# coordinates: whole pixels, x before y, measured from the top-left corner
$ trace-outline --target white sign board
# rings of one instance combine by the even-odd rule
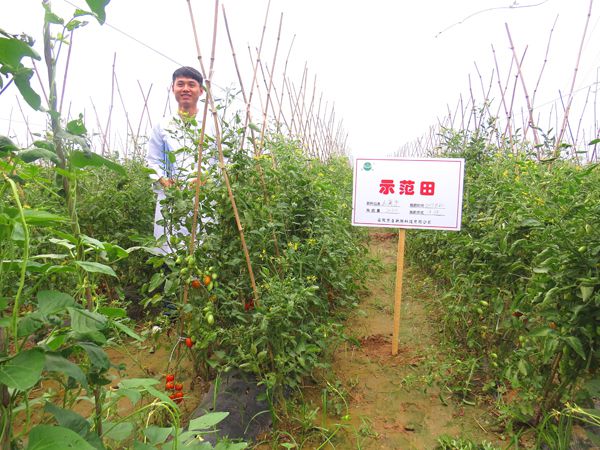
[[[461,226],[464,169],[464,159],[454,158],[413,159],[383,158],[359,158],[354,161],[354,179],[352,225],[358,226],[448,230],[459,231]]]

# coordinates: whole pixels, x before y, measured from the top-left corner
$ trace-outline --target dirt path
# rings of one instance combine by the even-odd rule
[[[489,429],[490,418],[483,409],[458,402],[450,398],[450,391],[441,392],[434,382],[435,375],[444,372],[440,364],[440,349],[437,345],[434,324],[429,320],[425,305],[434,293],[430,281],[409,267],[405,267],[399,350],[399,355],[391,356],[391,344],[393,325],[393,307],[397,243],[395,233],[372,233],[370,241],[371,254],[379,259],[383,268],[375,272],[370,287],[371,294],[362,302],[347,325],[346,334],[356,337],[361,342],[361,347],[345,344],[336,351],[333,366],[334,372],[346,392],[351,425],[341,430],[334,443],[336,449],[432,449],[436,447],[438,437],[443,434],[468,438],[478,443],[485,440],[501,446],[498,436],[483,430]]]

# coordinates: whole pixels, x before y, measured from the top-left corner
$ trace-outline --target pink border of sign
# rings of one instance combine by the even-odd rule
[[[434,226],[408,225],[399,226],[367,222],[356,222],[356,190],[358,163],[360,161],[399,161],[422,162],[442,162],[459,164],[460,170],[458,191],[456,196],[457,200],[462,198],[461,192],[463,192],[464,174],[464,159],[437,158],[425,159],[397,158],[355,158],[354,174],[353,201],[352,224],[365,225],[374,227],[391,228],[420,229],[460,230],[462,215],[461,204],[457,202],[456,209],[457,224],[453,227]]]

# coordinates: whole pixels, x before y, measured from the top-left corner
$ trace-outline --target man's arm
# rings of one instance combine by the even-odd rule
[[[148,143],[148,147],[146,155],[146,159],[148,167],[156,172],[149,175],[151,179],[160,183],[164,187],[169,187],[174,183],[168,176],[165,170],[166,163],[165,156],[165,142],[163,129],[159,123],[153,129]]]

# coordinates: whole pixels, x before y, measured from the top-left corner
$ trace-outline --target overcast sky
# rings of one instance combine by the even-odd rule
[[[494,64],[491,46],[495,46],[501,73],[507,76],[512,56],[505,26],[509,26],[518,55],[528,47],[522,74],[532,91],[542,67],[551,29],[557,18],[548,59],[536,101],[541,108],[569,92],[590,0],[418,0],[413,1],[387,0],[271,0],[262,60],[271,65],[280,15],[284,15],[276,72],[280,74],[293,38],[288,74],[298,88],[306,63],[311,87],[316,74],[318,96],[323,93],[323,104],[335,105],[336,118],[341,119],[348,134],[348,145],[355,154],[387,154],[396,150],[403,144],[419,137],[447,111],[447,105],[455,106],[461,93],[468,96],[470,74],[479,98],[481,90],[474,63],[480,69],[485,85],[489,84]],[[85,111],[89,128],[93,128],[96,121],[90,98],[94,102],[102,123],[108,115],[113,59],[116,52],[116,73],[131,121],[137,126],[143,104],[138,81],[146,92],[152,84],[149,106],[154,120],[162,115],[172,72],[179,64],[197,65],[196,53],[186,0],[112,0],[107,9],[107,24],[101,27],[94,22],[75,33],[65,98],[72,115]],[[252,76],[247,46],[258,47],[268,0],[223,0],[247,90]],[[0,28],[12,33],[26,32],[37,39],[35,47],[42,54],[41,32],[43,16],[41,0],[0,0]],[[600,56],[600,7],[594,4],[577,80],[578,98],[585,99],[587,86],[596,82]],[[220,19],[213,83],[222,87],[233,85],[237,81],[223,23]],[[14,99],[16,90],[12,87],[0,97],[0,134],[12,133],[22,144],[27,140],[18,124],[24,121]],[[210,50],[214,0],[191,0],[196,16],[204,59],[207,65]],[[42,130],[44,118],[23,105],[24,113],[32,128]],[[53,0],[53,8],[64,16],[75,9],[64,0]],[[115,119],[113,130],[126,127],[125,121]],[[586,119],[593,126],[593,110],[589,108]],[[123,110],[116,96],[115,110]],[[84,7],[84,0],[69,0]],[[276,76],[276,88],[280,88],[281,78]]]

